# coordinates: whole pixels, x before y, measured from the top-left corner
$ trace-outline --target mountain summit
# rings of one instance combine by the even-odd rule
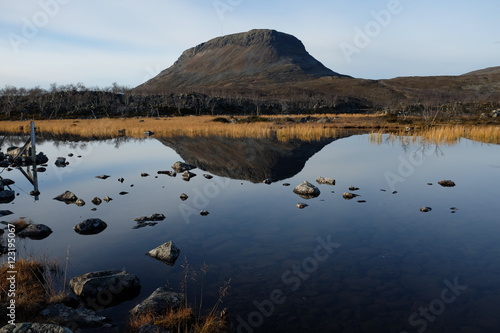
[[[196,89],[225,88],[239,88],[246,89],[271,84],[295,83],[299,81],[309,80],[327,76],[346,77],[329,69],[309,54],[301,41],[294,36],[273,30],[252,30],[248,32],[229,35],[213,39],[185,51],[171,67],[163,71],[154,78],[137,87],[137,89],[153,92],[164,91],[183,91]]]

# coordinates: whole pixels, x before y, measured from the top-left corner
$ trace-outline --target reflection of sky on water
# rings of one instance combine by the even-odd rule
[[[55,232],[45,240],[20,242],[27,253],[59,258],[62,262],[70,245],[69,276],[105,269],[125,269],[140,276],[143,287],[139,298],[102,312],[116,319],[125,316],[129,309],[159,286],[168,283],[176,290],[182,277],[181,263],[184,257],[194,266],[207,262],[210,272],[207,277],[208,303],[224,279],[233,278],[233,288],[225,305],[235,314],[245,315],[254,310],[253,301],[266,299],[274,288],[286,288],[281,277],[294,263],[300,263],[313,253],[316,238],[330,236],[341,245],[338,252],[317,269],[298,291],[287,294],[288,300],[265,322],[263,331],[305,325],[318,332],[352,326],[361,321],[372,323],[373,331],[392,331],[411,330],[407,318],[414,310],[414,304],[428,302],[438,296],[443,280],[458,277],[470,284],[470,290],[461,300],[471,313],[450,310],[441,315],[435,326],[441,329],[450,325],[475,325],[482,300],[487,291],[496,303],[500,301],[500,289],[489,282],[500,274],[498,235],[500,231],[498,197],[499,170],[489,166],[500,165],[500,146],[481,144],[465,140],[454,146],[440,146],[439,155],[431,145],[422,163],[411,170],[395,186],[399,193],[393,195],[386,178],[387,172],[400,176],[401,161],[410,161],[413,153],[422,148],[412,144],[405,149],[397,142],[380,145],[370,144],[367,136],[361,135],[334,141],[308,160],[303,170],[292,178],[269,185],[218,178],[206,180],[201,170],[193,170],[198,176],[187,182],[156,173],[167,169],[180,158],[173,150],[152,139],[124,142],[116,149],[114,141],[88,142],[82,150],[61,143],[56,149],[50,141],[38,146],[50,159],[47,171],[39,175],[41,197],[36,203],[29,195],[30,185],[18,171],[4,172],[1,176],[15,179],[14,189],[20,194],[13,203],[2,207],[16,213],[5,220],[25,215],[35,222],[49,225]],[[170,267],[144,255],[146,251],[172,239],[182,251],[176,266]],[[314,181],[320,175],[338,180],[335,186],[320,185],[321,195],[316,199],[305,200],[292,193],[293,187],[304,180]],[[108,228],[99,235],[80,236],[71,229],[77,222],[96,216],[108,223]],[[154,227],[133,230],[135,217],[164,213],[167,219]],[[85,206],[66,205],[51,199],[69,189],[87,202]],[[67,158],[70,163],[65,169],[54,168],[53,163],[58,156],[66,156],[71,152],[76,156]],[[359,187],[359,198],[348,201],[341,197],[350,185]],[[93,213],[91,199],[96,196],[114,198],[110,203],[103,202]],[[454,188],[443,188],[436,183],[444,179],[453,179],[458,185]],[[432,212],[425,214],[418,210],[424,206],[433,207]],[[300,211],[295,204],[305,202],[310,206]],[[184,192],[191,197],[184,203],[178,198]],[[207,209],[211,214],[204,218],[196,212]],[[95,179],[102,174],[112,175],[108,180]],[[455,215],[450,212],[451,206],[459,209]],[[361,296],[368,301],[355,303]],[[116,180],[120,177],[126,178],[123,184]],[[281,186],[285,182],[292,183],[291,187]],[[142,172],[149,173],[149,177],[141,177]],[[383,310],[373,310],[384,304]],[[390,256],[394,261],[383,261]]]

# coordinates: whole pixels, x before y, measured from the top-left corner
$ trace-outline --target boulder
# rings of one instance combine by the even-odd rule
[[[83,235],[90,235],[97,234],[101,232],[105,229],[106,229],[107,225],[105,222],[97,218],[91,218],[93,219],[88,219],[81,222],[74,227],[75,232],[76,232]]]
[[[336,181],[335,180],[331,178],[320,177],[315,181],[319,184],[334,185],[335,185]]]
[[[0,191],[0,203],[8,203],[12,202],[15,198],[15,192],[11,190],[4,190]]]
[[[25,238],[35,239],[36,240],[40,240],[48,237],[52,232],[51,228],[45,225],[41,224],[29,224],[28,226],[18,233],[18,236]]]
[[[84,307],[74,308],[69,307],[63,304],[52,304],[40,312],[41,316],[50,318],[51,321],[56,322],[62,325],[68,324],[68,326],[72,326],[76,325],[82,328],[93,328],[109,326],[109,320],[105,317],[97,315],[93,310]]]
[[[174,163],[174,165],[172,165],[172,169],[178,173],[180,173],[191,170],[196,168],[197,167],[183,162],[177,161],[179,162]]]
[[[174,265],[180,253],[180,249],[178,249],[172,241],[169,241],[159,246],[154,249],[150,250],[147,254],[148,255],[159,260],[164,262],[172,266]]]
[[[141,287],[139,279],[136,275],[124,271],[112,270],[92,272],[75,277],[70,280],[70,286],[73,292],[78,296],[90,307],[95,310],[103,309],[120,303],[124,301],[133,299],[138,296]]]
[[[304,181],[296,187],[294,188],[293,192],[297,194],[303,198],[308,199],[314,198],[319,196],[320,195],[320,191],[318,188],[307,181]]]
[[[20,332],[39,333],[73,333],[73,331],[68,328],[53,324],[23,322],[25,323],[17,323],[14,325],[8,324],[1,328],[0,329],[0,333],[16,333]]]
[[[146,314],[163,315],[170,309],[176,309],[183,305],[184,301],[184,294],[174,292],[170,290],[166,287],[160,287],[153,292],[150,296],[133,308],[130,312],[132,316],[138,317]]]
[[[67,191],[62,194],[59,195],[52,199],[64,202],[67,204],[74,203],[78,200],[78,197],[73,193],[69,191]]]
[[[455,182],[454,182],[451,180],[444,180],[439,182],[438,183],[438,184],[444,187],[454,187],[456,186]]]

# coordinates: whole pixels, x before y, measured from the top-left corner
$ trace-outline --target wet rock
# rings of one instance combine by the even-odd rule
[[[141,173],[141,177],[149,177],[149,174],[147,173]]]
[[[309,206],[308,204],[302,203],[298,203],[297,206],[299,209],[303,209]]]
[[[78,325],[78,327],[87,328],[96,328],[101,327],[110,326],[109,321],[106,317],[101,316],[97,315],[95,311],[84,307],[74,308],[69,307],[63,304],[52,304],[40,312],[41,316],[50,318],[50,320],[58,323],[62,325],[70,324],[74,325]]]
[[[167,175],[171,177],[176,177],[177,173],[173,171],[160,171],[156,172],[159,174],[163,174]]]
[[[281,184],[286,187],[288,187],[292,185],[289,183],[283,183],[285,184]]]
[[[22,332],[31,333],[73,333],[73,331],[68,328],[53,324],[39,323],[25,322],[23,323],[17,323],[14,325],[8,324],[1,328],[0,329],[0,333],[18,333]]]
[[[177,161],[179,162],[174,163],[174,165],[172,165],[172,169],[178,173],[180,173],[191,170],[196,168],[197,167],[183,162]]]
[[[55,160],[55,165],[58,167],[65,167],[70,163],[68,162],[67,162],[65,157],[57,157],[56,162]]]
[[[360,189],[357,187],[351,186],[347,189],[350,191],[357,191]]]
[[[108,203],[112,200],[114,200],[108,196],[105,196],[103,199],[104,201]]]
[[[184,193],[180,195],[180,199],[183,201],[185,201],[190,197],[186,194]]]
[[[273,179],[269,178],[268,178],[264,180],[263,183],[269,185],[273,183]]]
[[[130,300],[138,296],[141,287],[139,278],[135,275],[125,271],[113,270],[107,270],[103,271],[91,272],[72,278],[69,283],[73,292],[83,300],[85,304],[96,310],[101,309],[115,305],[127,300]],[[99,300],[105,299],[104,302]]]
[[[99,206],[102,202],[102,200],[98,197],[96,197],[92,199],[92,203],[97,206]]]
[[[8,203],[12,202],[15,198],[16,194],[14,191],[10,190],[2,190],[4,191],[0,191],[0,203]]]
[[[167,310],[179,308],[184,302],[184,294],[174,292],[170,290],[166,287],[160,287],[153,292],[150,296],[133,308],[130,312],[132,316],[138,317],[147,314],[164,315]]]
[[[314,198],[319,196],[320,195],[320,191],[318,188],[307,181],[304,181],[296,187],[294,188],[293,192],[297,194],[306,199]]]
[[[432,208],[430,207],[423,207],[419,209],[421,210],[419,211],[426,213],[432,211]]]
[[[36,240],[40,240],[48,237],[52,232],[51,228],[43,224],[29,224],[27,227],[18,233],[18,236],[25,238],[28,238]]]
[[[188,171],[184,171],[186,172],[183,172],[182,177],[183,180],[188,181],[192,178],[196,176],[197,175],[193,173]]]
[[[117,180],[121,183],[125,182],[124,181],[124,178],[120,178]]]
[[[359,196],[359,195],[352,193],[348,192],[344,192],[343,194],[343,198],[347,200],[350,200],[355,198]]]
[[[81,207],[85,205],[87,203],[82,199],[77,199],[75,203],[76,205]]]
[[[94,178],[96,178],[105,180],[106,179],[112,176],[106,175],[99,175]]]
[[[456,186],[455,182],[454,182],[451,180],[444,180],[437,183],[443,187],[454,187]]]
[[[41,194],[40,191],[35,190],[31,190],[29,194],[32,196],[37,196]]]
[[[172,241],[169,241],[159,246],[154,249],[150,250],[147,254],[148,255],[164,262],[171,266],[174,265],[180,253],[180,249],[178,249]]]
[[[75,232],[79,234],[86,235],[90,235],[97,234],[101,232],[106,229],[107,225],[105,222],[97,218],[91,218],[93,219],[88,219],[81,222],[74,227]]]
[[[208,174],[203,174],[203,178],[204,177],[207,179],[211,179],[214,177],[212,175]]]
[[[320,177],[315,181],[319,184],[334,185],[335,185],[336,181],[335,180],[331,178]]]
[[[67,203],[65,204],[75,203],[78,199],[78,197],[73,193],[69,191],[67,191],[62,194],[59,195],[52,199],[57,200],[63,202]]]
[[[123,191],[118,193],[120,194],[118,195],[126,195],[130,192]]]
[[[200,215],[203,216],[208,216],[209,214],[209,212],[205,210],[201,210],[203,211],[200,211]]]
[[[134,221],[140,222],[157,221],[162,221],[166,219],[165,215],[161,214],[154,214],[150,216],[149,217],[145,216],[134,219]]]

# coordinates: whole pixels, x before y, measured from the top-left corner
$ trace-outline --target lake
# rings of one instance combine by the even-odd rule
[[[99,312],[118,325],[117,331],[125,330],[128,311],[159,287],[166,285],[181,293],[187,265],[198,272],[196,282],[192,278],[187,290],[189,303],[199,304],[201,293],[204,307],[210,309],[217,299],[219,288],[230,279],[231,288],[221,307],[228,308],[235,332],[496,332],[500,329],[500,243],[498,239],[500,232],[500,146],[462,140],[454,145],[410,143],[384,135],[356,134],[313,142],[292,141],[282,142],[275,138],[261,139],[187,138],[157,138],[80,141],[40,139],[36,149],[50,157],[45,172],[38,173],[39,201],[29,195],[32,186],[19,170],[3,171],[1,176],[16,181],[11,187],[18,195],[13,202],[0,206],[15,213],[2,218],[7,222],[22,217],[50,226],[54,233],[42,240],[25,239],[17,243],[19,256],[55,258],[66,268],[68,278],[94,271],[113,269],[125,270],[138,276],[142,286],[140,294],[134,299]],[[144,254],[171,239],[181,249],[181,255],[173,267]],[[199,166],[190,182],[156,173],[170,168],[176,161],[184,161]],[[76,224],[88,218],[101,218],[109,226],[97,235],[79,235],[72,229]],[[292,192],[293,188],[305,180],[317,186],[322,193],[317,198],[305,199]],[[154,226],[136,229],[134,218],[162,213],[167,218]],[[52,199],[68,189],[87,202],[85,206],[68,205]],[[336,185],[318,185],[315,180],[321,176],[336,179]],[[56,157],[65,157],[69,163],[64,169],[54,165]],[[93,197],[114,199],[96,206],[91,203]],[[443,180],[454,180],[456,187],[442,187],[437,183]],[[344,191],[360,195],[352,200],[342,199]],[[209,270],[203,279],[199,270],[205,263]],[[183,192],[190,197],[185,201],[178,198]],[[268,177],[274,181],[269,185],[261,182]],[[97,175],[111,175],[109,179],[97,179]],[[209,216],[200,216],[200,210],[208,210]],[[427,213],[419,211],[423,207],[433,208]],[[306,203],[307,207],[299,209],[297,203]],[[202,174],[211,174],[214,179],[206,179]],[[13,142],[4,142],[3,151]],[[352,185],[360,190],[349,191]]]

